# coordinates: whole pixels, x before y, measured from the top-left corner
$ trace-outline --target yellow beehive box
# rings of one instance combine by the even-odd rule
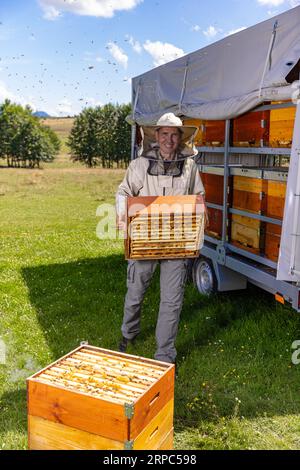
[[[231,242],[235,245],[241,248],[254,253],[259,254],[261,250],[261,247],[263,242],[261,228],[261,224],[260,220],[254,219],[249,217],[233,214],[232,213],[231,232]]]
[[[296,110],[295,106],[288,108],[284,108],[271,110],[270,119],[270,124],[269,145],[272,147],[291,147],[293,137],[294,125]]]
[[[119,449],[172,449],[173,441],[174,365],[85,345],[76,349],[31,377],[27,380],[28,402],[28,436],[29,448],[37,450],[94,449],[114,450]]]

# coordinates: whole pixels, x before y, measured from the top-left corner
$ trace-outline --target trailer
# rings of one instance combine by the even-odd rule
[[[165,112],[173,112],[182,118],[185,123],[198,123],[200,130],[196,140],[198,151],[197,162],[207,194],[206,204],[212,216],[211,229],[206,232],[204,245],[198,258],[193,265],[193,280],[200,293],[207,295],[217,291],[229,291],[246,288],[249,282],[273,294],[276,300],[282,303],[289,302],[296,311],[300,312],[300,164],[300,103],[299,94],[300,52],[300,5],[280,15],[224,39],[203,49],[163,65],[132,79],[132,158],[137,157],[139,125],[153,124]],[[282,111],[294,116],[289,122],[276,121],[276,114]],[[279,138],[285,125],[287,129],[288,139]]]

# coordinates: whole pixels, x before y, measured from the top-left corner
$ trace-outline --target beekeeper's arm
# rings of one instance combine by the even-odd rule
[[[124,178],[117,191],[116,196],[116,213],[117,217],[116,221],[118,230],[124,230],[126,226],[126,201],[128,196],[138,196],[139,192],[143,185],[141,177],[138,170],[138,165],[136,159],[130,163]]]

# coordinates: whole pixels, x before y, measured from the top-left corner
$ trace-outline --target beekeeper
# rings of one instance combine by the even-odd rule
[[[193,140],[198,129],[191,126],[184,126],[181,120],[172,113],[165,113],[157,122],[156,126],[145,126],[141,128],[143,139],[143,150],[140,156],[131,162],[123,180],[118,189],[116,198],[117,204],[117,224],[119,229],[125,229],[125,200],[127,196],[149,196],[204,195],[204,189],[197,166],[192,157],[196,155],[197,151],[193,145]],[[127,293],[125,299],[123,323],[121,329],[123,335],[118,349],[124,353],[129,342],[134,340],[140,331],[141,308],[144,296],[157,265],[160,264],[160,304],[156,328],[156,341],[157,345],[155,359],[166,362],[175,363],[176,357],[175,343],[183,300],[185,283],[187,275],[187,259],[166,259],[162,260],[128,260],[127,277]]]

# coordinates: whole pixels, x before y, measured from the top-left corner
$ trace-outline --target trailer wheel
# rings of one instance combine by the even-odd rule
[[[200,294],[209,296],[217,291],[217,281],[212,263],[207,258],[201,257],[196,260],[193,266],[193,281],[195,286],[198,290]]]

